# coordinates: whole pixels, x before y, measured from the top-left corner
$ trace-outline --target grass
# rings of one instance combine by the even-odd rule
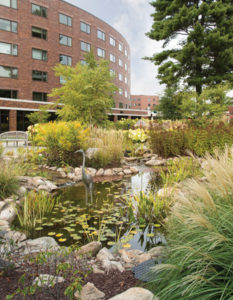
[[[1,170],[0,175],[0,199],[4,199],[16,193],[19,187],[19,184],[16,176],[17,174],[17,172],[13,165],[11,163],[7,163],[1,162],[0,165]]]
[[[33,234],[33,232],[37,226],[38,226],[43,223],[43,218],[50,213],[51,213],[57,200],[55,197],[53,197],[46,192],[44,191],[34,192],[36,191],[31,191],[25,195],[23,205],[19,205],[15,206],[16,213],[19,221],[20,226],[24,229],[27,234]]]
[[[233,224],[232,220],[233,210],[233,148],[226,148],[224,152],[215,151],[214,156],[207,155],[205,159],[205,169],[203,172],[207,179],[206,184],[193,179],[189,179],[183,191],[177,198],[177,202],[172,209],[167,225],[167,258],[166,263],[159,265],[155,268],[156,273],[155,280],[151,285],[155,294],[161,300],[169,299],[198,300],[233,299],[233,266],[232,262],[233,244]]]

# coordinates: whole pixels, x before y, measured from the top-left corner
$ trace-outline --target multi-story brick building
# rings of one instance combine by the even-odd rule
[[[133,109],[148,110],[152,110],[150,111],[156,110],[156,107],[159,103],[159,96],[151,95],[132,95],[130,96],[131,108]]]
[[[47,96],[53,87],[57,87],[61,84],[60,79],[54,76],[53,67],[58,63],[75,66],[77,62],[85,63],[83,55],[93,47],[95,54],[98,59],[104,58],[110,60],[110,69],[116,74],[114,82],[120,90],[115,96],[115,106],[119,108],[128,108],[130,104],[130,48],[124,37],[111,26],[93,15],[63,0],[0,0],[0,132],[10,130],[25,130],[28,124],[26,114],[32,111],[38,110],[39,106],[49,101]]]

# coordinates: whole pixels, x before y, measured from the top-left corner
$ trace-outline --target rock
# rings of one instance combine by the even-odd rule
[[[139,172],[137,168],[133,167],[130,167],[130,171],[134,174],[138,173]]]
[[[151,150],[149,149],[144,145],[143,145],[141,146],[140,146],[135,150],[135,154],[138,155],[142,155],[146,153],[150,153]]]
[[[4,201],[0,201],[0,212],[2,209],[6,204]]]
[[[27,239],[26,235],[24,233],[16,231],[9,231],[4,235],[4,239],[10,240],[14,242],[15,243],[21,242]]]
[[[24,186],[20,186],[20,187],[17,192],[17,195],[22,196],[24,196],[27,190]]]
[[[74,173],[68,173],[67,176],[69,179],[74,180],[72,179],[76,176],[75,175]]]
[[[48,189],[50,192],[56,190],[57,188],[57,186],[55,184],[48,180],[45,180],[45,183],[48,188]]]
[[[81,291],[82,292],[76,291],[74,295],[74,296],[76,299],[85,300],[104,300],[105,298],[105,294],[96,288],[93,283],[88,282],[86,285],[84,285]]]
[[[146,153],[142,156],[145,158],[152,158],[153,156],[154,159],[158,158],[158,155],[156,154]]]
[[[131,288],[126,291],[111,298],[108,300],[153,300],[151,299],[155,300],[159,298],[155,297],[155,299],[153,293],[146,289],[138,287],[133,287],[135,288]]]
[[[37,190],[43,190],[48,192],[49,191],[49,187],[46,185],[44,184],[39,186],[38,185]]]
[[[63,171],[61,172],[60,173],[60,174],[62,178],[66,178],[67,176],[65,172]]]
[[[162,197],[171,197],[173,194],[175,190],[175,188],[173,187],[169,187],[165,188],[162,188],[157,191],[157,196]]]
[[[43,237],[32,240],[26,240],[26,241],[21,243],[20,246],[26,247],[25,248],[24,254],[35,252],[45,251],[49,250],[53,250],[55,251],[60,249],[60,248],[56,241],[51,237]]]
[[[114,260],[114,258],[112,254],[108,249],[104,247],[105,248],[103,248],[98,252],[97,257],[96,255],[97,260],[101,261],[106,260]]]
[[[125,270],[121,264],[122,263],[114,261],[106,260],[102,260],[102,266],[106,271],[108,273],[111,271],[118,270],[120,272],[124,272]]]
[[[33,284],[39,287],[50,287],[55,285],[55,284],[64,282],[66,280],[63,277],[50,275],[51,274],[40,274],[39,276],[34,279]]]
[[[148,253],[142,253],[142,254],[135,257],[135,265],[137,265],[146,261],[150,259],[151,259],[151,255]]]
[[[32,177],[30,180],[33,186],[37,187],[41,185],[44,185],[45,184],[44,181],[41,177],[37,176],[36,177]]]
[[[96,148],[88,148],[85,153],[85,154],[88,159],[92,159],[98,151],[100,149]]]
[[[161,256],[162,256],[163,253],[165,248],[164,246],[157,246],[153,248],[148,251],[149,255],[150,253],[151,258],[157,258]]]
[[[124,172],[122,171],[123,172],[119,172],[118,175],[120,176],[124,176]]]
[[[123,168],[114,168],[112,169],[113,171],[116,175],[121,172],[123,172]]]
[[[64,172],[63,169],[64,168],[59,168],[58,167],[57,172]]]
[[[94,274],[104,274],[105,272],[103,270],[99,269],[97,265],[94,264],[92,267],[92,270]]]
[[[57,167],[55,165],[54,167],[50,167],[50,170],[55,171],[57,170]]]
[[[145,253],[143,251],[135,249],[134,249],[127,251],[127,256],[128,254],[129,258],[134,258],[139,255]],[[119,254],[121,251],[120,249]]]
[[[102,245],[101,244],[100,242],[94,241],[92,242],[91,242],[83,246],[76,252],[78,256],[79,255],[87,255],[87,254],[91,256],[95,256],[100,250]]]
[[[124,169],[124,171],[123,171],[125,175],[131,175],[132,173],[130,169]]]
[[[121,159],[120,161],[121,165],[125,164],[129,164],[124,160],[126,159]]]
[[[78,175],[80,176],[75,176],[73,179],[73,181],[78,182],[82,180],[82,175]]]
[[[160,160],[152,159],[148,161],[144,164],[147,166],[162,166],[166,164],[166,160]]]
[[[101,168],[96,172],[96,176],[103,176],[104,174],[104,170],[105,169]]]
[[[16,198],[15,197],[13,198],[9,198],[11,197],[4,199],[5,204],[8,204],[15,203]]]
[[[131,260],[128,255],[127,253],[129,252],[123,249],[122,248],[120,253],[121,255],[121,259],[126,263],[130,263],[131,261]]]
[[[9,227],[10,225],[8,221],[4,220],[0,220],[0,227],[6,226]]]
[[[125,161],[128,162],[133,162],[137,161],[137,157],[124,157]]]
[[[0,220],[6,221],[10,224],[12,223],[15,218],[16,214],[15,208],[11,205],[9,204],[4,207],[3,208],[0,213]]]
[[[88,168],[87,167],[86,172],[89,174],[93,177],[96,175],[97,170],[93,168]]]
[[[82,171],[81,168],[76,167],[74,170],[74,174],[77,176],[81,176],[82,175]]]
[[[108,169],[104,171],[104,176],[113,176],[114,175],[112,169]]]

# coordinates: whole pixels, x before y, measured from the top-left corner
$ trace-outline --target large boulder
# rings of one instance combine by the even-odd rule
[[[96,176],[103,176],[104,174],[104,170],[105,169],[101,168],[96,172]]]
[[[109,300],[146,300],[155,300],[159,298],[154,298],[154,297],[153,293],[146,289],[138,287],[133,287],[135,288],[131,288],[126,291],[111,298]]]
[[[15,218],[16,214],[16,211],[14,207],[12,207],[14,206],[9,204],[4,207],[3,208],[0,213],[0,220],[6,221],[10,224],[12,223]]]
[[[104,247],[105,248],[103,248],[98,252],[97,257],[96,255],[97,260],[101,261],[108,260],[114,260],[114,258],[112,254],[108,249]]]
[[[53,287],[55,284],[64,282],[66,280],[63,277],[50,275],[51,274],[40,274],[39,276],[34,279],[33,284],[39,287]]]
[[[151,256],[153,258],[157,258],[162,256],[165,248],[164,246],[157,246],[153,248],[148,251],[148,252]]]
[[[23,246],[25,249],[24,253],[26,254],[34,252],[47,251],[47,250],[56,251],[60,249],[60,248],[56,241],[51,237],[42,237],[32,240],[26,240],[26,241],[21,243],[20,246]]]
[[[94,242],[91,242],[81,247],[76,253],[78,256],[83,255],[87,255],[94,256],[100,251],[101,247],[101,243],[96,241],[92,241]]]
[[[166,164],[166,160],[159,160],[152,158],[152,159],[146,162],[145,165],[148,166],[164,166]]]
[[[113,176],[114,174],[112,170],[113,169],[108,169],[104,171],[104,176]]]

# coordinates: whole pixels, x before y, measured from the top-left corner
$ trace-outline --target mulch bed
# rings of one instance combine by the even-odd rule
[[[118,271],[112,271],[107,274],[100,274],[88,273],[87,268],[84,272],[84,274],[88,274],[87,277],[82,275],[83,271],[79,273],[82,278],[82,285],[84,285],[88,282],[92,283],[101,291],[105,293],[105,298],[106,300],[118,294],[123,292],[132,287],[141,286],[141,283],[135,279],[133,273],[130,271],[126,271],[121,273]],[[26,273],[24,285],[21,284],[21,288],[28,286],[30,286],[34,278],[39,274],[51,274],[56,275],[53,271],[53,267],[45,265],[39,268],[35,265],[30,264],[30,269],[28,265],[24,271],[20,269],[14,270],[9,270],[5,276],[0,276],[0,300],[6,299],[6,296],[14,293],[19,286],[19,280],[22,275]],[[18,295],[13,297],[14,300],[32,300],[55,300],[53,299],[62,300],[67,300],[71,298],[64,296],[64,292],[69,284],[69,276],[66,281],[62,283],[56,285],[52,288],[45,288],[36,291],[35,295],[26,295],[28,296]],[[58,276],[62,276],[61,272]]]

